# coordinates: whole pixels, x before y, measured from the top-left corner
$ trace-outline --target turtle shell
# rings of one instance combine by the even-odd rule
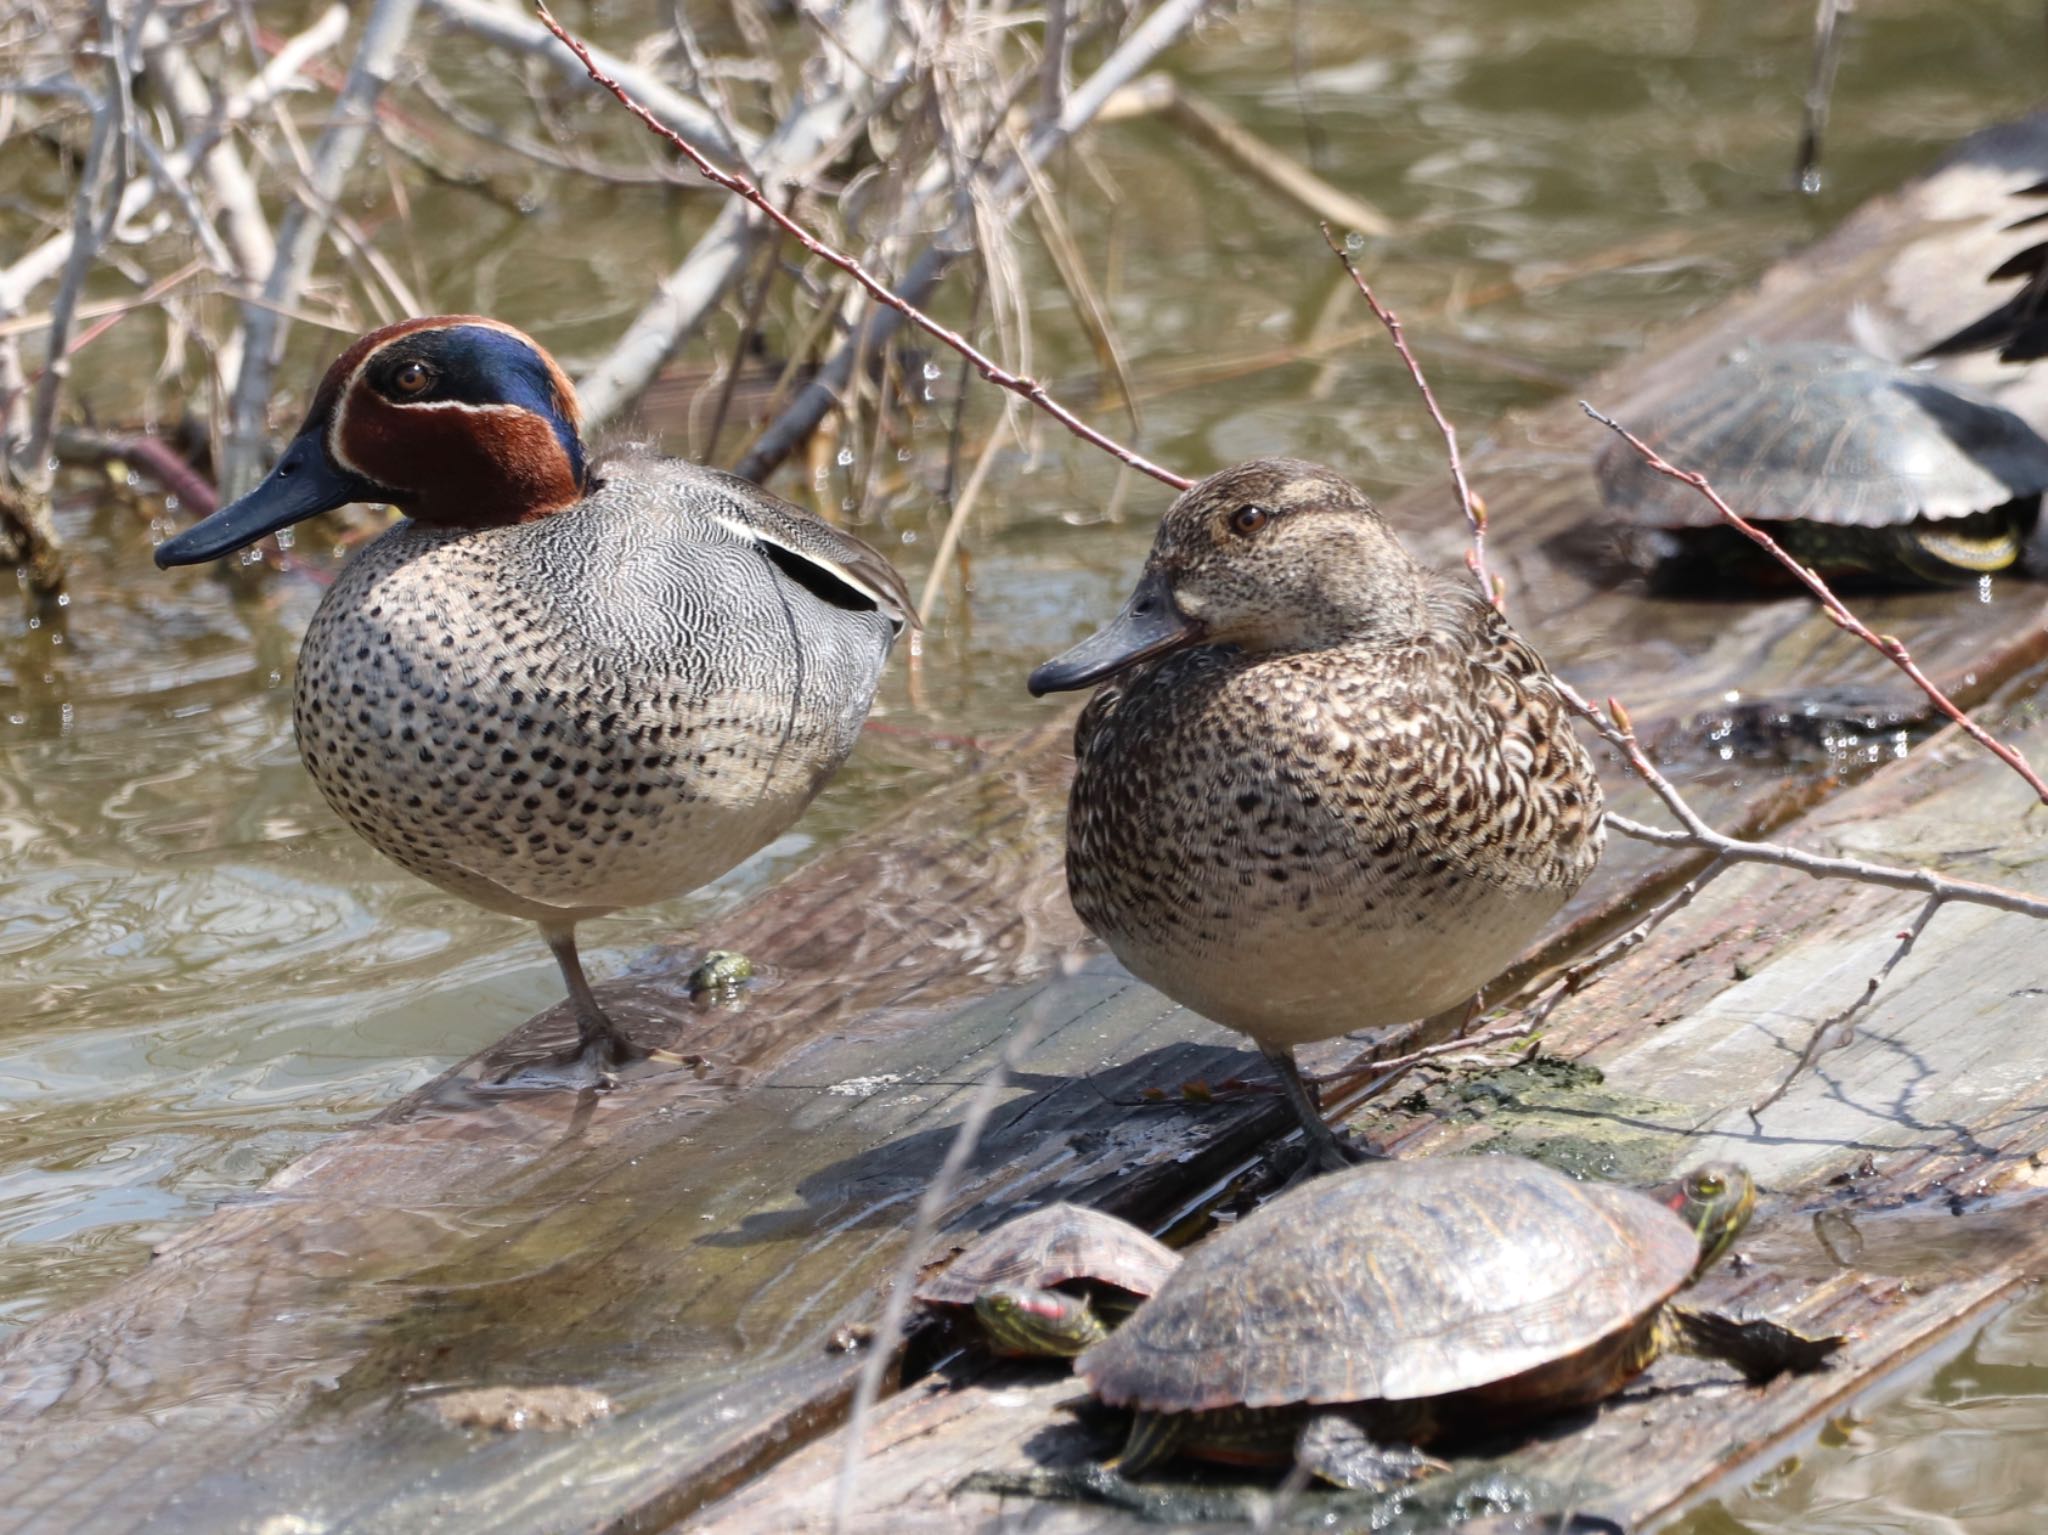
[[[1978,393],[1842,345],[1798,344],[1741,352],[1693,390],[1641,421],[1623,422],[1677,468],[1703,473],[1736,511],[1753,520],[1814,522],[1849,527],[1880,528],[1969,516],[2048,489],[2048,443],[2017,415]],[[1721,518],[1694,488],[1654,472],[1626,442],[1615,438],[1599,453],[1595,468],[1603,498],[1611,509],[1646,527],[1672,529],[1716,526]]]
[[[1153,1295],[1181,1261],[1178,1254],[1133,1225],[1093,1209],[1060,1202],[1011,1220],[976,1238],[953,1262],[924,1281],[913,1294],[927,1304],[972,1306],[979,1294],[994,1286],[1050,1287],[1078,1282],[1107,1286],[1141,1298]]]
[[[1539,1164],[1507,1155],[1372,1163],[1302,1185],[1201,1244],[1121,1329],[1080,1356],[1075,1369],[1101,1400],[1156,1412],[1418,1399],[1484,1386],[1578,1354],[1651,1314],[1689,1281],[1701,1253],[1695,1235],[1670,1209],[1633,1190],[1579,1182]]]

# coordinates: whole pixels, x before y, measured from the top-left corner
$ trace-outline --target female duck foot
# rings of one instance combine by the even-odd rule
[[[600,1012],[594,1017],[579,1017],[579,1038],[574,1045],[537,1060],[520,1061],[488,1078],[491,1086],[539,1090],[610,1091],[620,1086],[622,1069],[647,1058],[650,1051],[634,1043]]]

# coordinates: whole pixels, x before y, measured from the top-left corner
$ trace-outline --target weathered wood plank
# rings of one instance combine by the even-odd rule
[[[1357,1129],[1408,1154],[1492,1147],[1660,1175],[1711,1156],[1733,1156],[1758,1172],[1770,1201],[1745,1243],[1750,1271],[1712,1276],[1694,1293],[1706,1304],[1752,1307],[1856,1336],[1836,1369],[1752,1393],[1726,1369],[1668,1360],[1578,1433],[1539,1436],[1505,1465],[1639,1527],[1673,1512],[1735,1466],[1783,1450],[1913,1354],[1980,1320],[2048,1267],[2048,1182],[2037,1158],[2048,1146],[2048,1032],[2039,1028],[2048,954],[2023,917],[1950,907],[1890,980],[1849,1047],[1830,1053],[1754,1126],[1740,1107],[1782,1077],[1814,1023],[1859,993],[1919,900],[1874,888],[1825,885],[1782,871],[1749,868],[1725,876],[1601,984],[1558,1010],[1546,1043],[1558,1055],[1599,1065],[1606,1080],[1548,1084],[1529,1071],[1424,1078],[1398,1110],[1377,1110],[1355,1121]],[[1021,1525],[1017,1500],[953,1491],[966,1471],[1071,1464],[1099,1445],[1060,1408],[1079,1388],[1053,1371],[978,1374],[972,1363],[904,1391],[877,1412],[851,1530],[1099,1529],[1101,1510],[1039,1511]],[[1962,873],[2040,888],[2048,884],[2048,834],[2023,784],[2000,764],[1947,736],[1796,823],[1796,840],[1821,852],[1907,854]],[[783,1463],[687,1526],[706,1533],[829,1529],[842,1439],[836,1433]],[[2048,751],[2048,725],[2022,738],[2025,750]]]
[[[1251,1098],[1211,1109],[1140,1102],[1138,1089],[1245,1068],[1249,1056],[1101,963],[1049,986],[1034,980],[1078,932],[1058,890],[1059,724],[915,812],[823,860],[705,935],[771,963],[774,973],[735,1013],[685,1001],[680,960],[607,991],[628,1026],[698,1065],[643,1076],[601,1101],[479,1095],[478,1070],[566,1032],[557,1015],[285,1171],[261,1198],[200,1223],[135,1280],[0,1345],[0,1530],[413,1530],[450,1518],[470,1527],[549,1531],[654,1528],[719,1495],[831,1423],[856,1362],[825,1347],[838,1323],[874,1312],[877,1284],[901,1256],[908,1211],[1021,1009],[1042,1013],[1045,1033],[947,1218],[969,1229],[1021,1201],[1063,1195],[1154,1214],[1200,1191],[1285,1120],[1278,1102]],[[1859,697],[1897,698],[1889,672],[1795,602],[1691,609],[1594,589],[1551,554],[1552,541],[1590,509],[1586,434],[1568,404],[1510,425],[1477,465],[1522,620],[1564,671],[1675,721],[1733,689],[1791,694],[1814,681]],[[1974,272],[1984,225],[1941,223],[2048,155],[2048,130],[2040,122],[1979,140],[1944,172],[1870,208],[1742,301],[1686,327],[1671,351],[1630,364],[1589,391],[1619,409],[1748,337],[1839,334],[1852,301],[1892,308],[1886,274],[1933,251]],[[1946,595],[1886,599],[1873,614],[1975,694],[2039,654],[2041,592],[2012,581],[1983,605]],[[617,1411],[571,1436],[453,1430],[405,1405],[421,1394],[464,1385],[571,1383],[602,1387]],[[1828,792],[1837,763],[1816,752],[1777,779],[1754,770],[1703,795],[1731,825],[1778,821]],[[1406,497],[1393,514],[1439,553],[1457,538],[1439,493]],[[1658,861],[1625,853],[1576,909],[1592,924]],[[1673,1096],[1660,1134],[1696,1127],[1731,1085],[1707,1078],[1696,1102]],[[1954,292],[1952,308],[1907,320],[1926,336],[1955,322],[1977,294]],[[1572,1022],[1603,1059],[1626,1054],[1591,1023]]]

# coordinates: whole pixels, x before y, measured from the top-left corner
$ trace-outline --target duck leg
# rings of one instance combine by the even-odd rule
[[[1284,1093],[1300,1118],[1311,1165],[1322,1171],[1339,1171],[1364,1161],[1377,1159],[1379,1154],[1351,1143],[1331,1129],[1303,1078],[1291,1047],[1260,1045],[1261,1052],[1277,1072]]]
[[[544,923],[539,925],[562,973],[578,1024],[578,1039],[574,1050],[565,1057],[567,1062],[595,1068],[601,1076],[611,1070],[644,1058],[648,1052],[637,1046],[611,1021],[596,999],[584,973],[576,945],[574,923],[557,925]]]

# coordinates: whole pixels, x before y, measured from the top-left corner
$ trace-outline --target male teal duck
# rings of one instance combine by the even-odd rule
[[[302,759],[330,804],[354,830],[403,867],[486,908],[536,922],[560,965],[579,1027],[571,1063],[598,1078],[640,1054],[594,999],[577,955],[575,929],[582,920],[687,892],[728,870],[788,828],[855,744],[890,649],[913,606],[896,570],[870,547],[734,476],[641,452],[591,464],[572,385],[550,355],[518,330],[478,315],[411,319],[361,336],[328,370],[299,431],[262,485],[156,549],[160,567],[207,561],[324,511],[355,501],[391,503],[407,516],[347,563],[316,612],[300,651],[293,712]]]
[[[1300,1044],[1427,1017],[1467,999],[1509,964],[1593,870],[1603,845],[1602,795],[1543,662],[1468,585],[1425,570],[1405,551],[1368,498],[1327,467],[1279,458],[1245,463],[1199,482],[1168,509],[1134,594],[1110,625],[1030,675],[1034,695],[1103,683],[1078,719],[1066,872],[1075,909],[1132,973],[1193,1010],[1251,1037],[1277,1070],[1320,1166],[1349,1160],[1304,1086],[1292,1051]]]

